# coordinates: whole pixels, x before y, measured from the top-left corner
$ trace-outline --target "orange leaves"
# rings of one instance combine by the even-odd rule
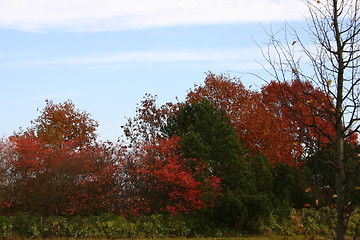
[[[61,143],[70,141],[74,143],[76,142],[76,147],[83,146],[90,143],[96,139],[95,131],[99,124],[94,120],[90,118],[90,114],[76,109],[74,104],[70,101],[67,101],[63,103],[55,104],[52,101],[46,100],[46,105],[40,116],[31,122],[35,125],[29,130],[34,132],[39,138],[55,147],[61,147]]]
[[[307,207],[311,207],[311,204],[310,203],[306,203],[302,206]],[[319,206],[319,201],[317,198],[315,201],[315,206]]]
[[[331,114],[323,114],[333,109],[331,101],[321,90],[317,89],[308,82],[303,82],[296,80],[286,83],[271,82],[263,87],[260,92],[251,91],[246,89],[237,78],[233,78],[223,75],[216,75],[209,73],[205,81],[203,86],[198,86],[189,92],[187,97],[187,101],[199,101],[203,98],[209,99],[215,106],[220,107],[226,111],[238,133],[238,137],[253,154],[260,150],[265,155],[272,164],[281,163],[287,163],[293,165],[297,165],[296,160],[308,146],[302,143],[317,142],[325,144],[330,140],[325,136],[331,136],[334,132],[331,122]],[[296,73],[296,69],[292,70]],[[300,144],[293,144],[295,142]]]
[[[334,135],[334,129],[331,123],[331,116],[332,103],[326,95],[320,90],[311,85],[309,82],[302,82],[298,80],[285,83],[281,83],[273,82],[268,85],[263,87],[262,91],[264,95],[264,100],[268,107],[274,108],[281,112],[283,118],[286,118],[290,125],[289,129],[291,134],[303,142],[318,142],[321,144],[325,144],[329,142],[328,137]]]
[[[272,164],[281,163],[296,164],[294,160],[299,148],[300,144],[294,145],[295,139],[283,129],[288,129],[290,124],[277,107],[279,104],[278,98],[275,92],[268,95],[266,99],[259,93],[246,89],[238,79],[222,75],[218,76],[210,73],[207,77],[203,86],[199,86],[188,93],[187,101],[199,101],[203,98],[207,98],[216,106],[224,109],[230,118],[237,132],[239,138],[252,153],[255,154],[260,151],[265,155]],[[274,105],[272,108],[267,104]],[[264,100],[268,101],[266,104]]]

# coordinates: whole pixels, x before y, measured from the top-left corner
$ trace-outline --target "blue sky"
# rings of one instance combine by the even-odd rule
[[[159,96],[159,104],[184,98],[188,89],[203,82],[206,72],[225,73],[240,77],[245,85],[263,85],[260,80],[243,72],[259,73],[262,67],[256,62],[262,61],[261,53],[254,40],[260,44],[266,43],[268,39],[262,27],[281,28],[286,20],[296,27],[303,25],[306,8],[302,0],[125,0],[0,0],[0,79],[1,83],[0,106],[1,111],[0,126],[0,136],[8,136],[21,127],[25,128],[30,126],[30,121],[39,115],[38,110],[44,107],[46,98],[52,100],[56,103],[71,99],[77,108],[89,112],[93,118],[99,122],[98,132],[102,140],[115,140],[122,135],[121,127],[125,122],[125,118],[134,116],[137,103],[141,101],[146,92]]]

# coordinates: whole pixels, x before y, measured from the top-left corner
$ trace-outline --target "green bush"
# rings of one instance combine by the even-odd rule
[[[66,233],[69,224],[67,219],[65,217],[61,217],[57,216],[58,217],[53,216],[49,216],[49,217],[42,219],[40,219],[40,224],[41,236],[44,237],[49,237],[53,236],[66,237],[67,235],[67,231]]]
[[[259,232],[265,234],[274,234],[272,233],[283,235],[293,235],[298,231],[294,230],[294,226],[297,227],[296,224],[292,224],[290,220],[290,218],[285,218],[276,214],[272,211],[267,219],[268,223],[261,226],[260,227]]]
[[[40,236],[40,218],[32,216],[26,213],[22,213],[15,216],[14,215],[13,224],[13,232],[21,236],[38,237]]]
[[[328,207],[324,208],[316,209],[313,208],[303,209],[297,212],[302,218],[301,222],[303,225],[303,229],[302,234],[311,235],[319,235],[327,237],[331,237],[335,234],[334,232],[336,221],[336,213],[335,209]],[[359,236],[359,232],[360,214],[360,209],[356,208],[352,213],[348,221],[348,226],[346,234],[350,237]]]
[[[360,237],[360,208],[356,208],[358,209],[355,209],[350,218],[348,224],[348,234],[351,236],[357,236],[353,238],[356,239]]]
[[[11,218],[5,216],[2,220],[3,229],[9,229],[6,234],[1,234],[4,236],[11,236],[12,234],[29,237],[42,237],[46,238],[53,237],[95,238],[151,238],[174,237],[186,237],[191,233],[190,222],[186,220],[186,217],[180,216],[169,216],[165,214],[157,214],[149,216],[139,217],[127,220],[120,216],[110,214],[106,214],[98,216],[77,216],[72,218],[68,218],[59,216],[51,216],[42,218],[24,214],[14,217],[14,229]]]
[[[13,217],[1,216],[0,217],[0,238],[6,238],[11,236],[13,231]]]
[[[233,235],[236,231],[230,234],[231,230],[223,225],[218,225],[201,215],[186,215],[170,216],[166,214],[157,214],[149,216],[137,217],[130,220],[127,220],[120,216],[108,214],[97,216],[77,216],[72,218],[57,216],[41,217],[33,216],[26,214],[22,214],[12,217],[0,216],[0,238],[11,238],[15,236],[21,237],[50,238],[54,237],[69,238],[110,238],[114,239],[145,238],[162,238],[185,237],[220,237],[229,235]]]
[[[127,221],[123,218],[122,217],[110,214],[104,214],[106,215],[102,215],[99,219],[99,222],[97,223],[98,229],[99,227],[98,232],[109,238],[130,238],[135,235],[136,231],[136,229],[135,224],[131,223]]]
[[[186,218],[184,216],[178,215],[180,216],[174,216],[167,219],[167,223],[168,233],[167,233],[169,237],[185,237],[189,236],[191,230],[191,226],[186,222]]]
[[[304,227],[304,232],[302,233],[309,235],[314,235],[331,236],[331,229],[335,229],[335,223],[336,213],[334,209],[328,208],[324,208],[318,209],[310,208],[306,209],[302,209],[300,213],[302,217],[302,221],[301,221]]]
[[[167,214],[156,214],[148,216],[134,217],[128,219],[112,214],[105,214],[97,216],[76,216],[71,218],[58,216],[41,217],[33,216],[26,214],[20,214],[16,216],[0,216],[0,238],[11,238],[15,236],[21,237],[48,238],[56,237],[67,238],[104,238],[119,239],[142,238],[149,238],[198,237],[225,237],[230,236],[235,237],[242,233],[243,228],[229,228],[228,226],[219,224],[208,218],[209,214],[201,211],[196,214],[170,216]],[[313,209],[292,210],[291,218],[286,219],[271,212],[266,220],[254,215],[253,222],[249,222],[247,228],[254,227],[258,231],[263,233],[269,232],[286,235],[293,235],[297,234],[306,235],[317,235],[330,236],[333,229],[334,222],[328,222],[336,216],[335,212],[331,208]],[[360,217],[360,209],[357,209],[349,220],[348,236],[354,236]],[[260,199],[249,199],[254,204],[251,209],[254,211],[259,208],[257,202],[261,203]],[[258,213],[263,217],[264,213]]]

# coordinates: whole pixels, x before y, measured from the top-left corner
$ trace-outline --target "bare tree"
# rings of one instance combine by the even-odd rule
[[[262,49],[263,55],[270,67],[264,67],[275,80],[282,82],[295,79],[310,82],[326,93],[330,107],[318,109],[314,111],[319,115],[323,114],[329,117],[334,133],[326,135],[334,150],[334,158],[327,162],[333,166],[336,177],[335,181],[336,201],[336,219],[335,240],[344,240],[351,206],[347,191],[349,184],[354,184],[348,178],[349,174],[346,156],[344,152],[344,142],[350,137],[357,134],[359,130],[360,88],[360,74],[359,70],[360,62],[360,0],[306,0],[309,12],[307,20],[307,27],[301,34],[293,28],[286,24],[282,31],[276,33],[272,30],[268,32],[270,39],[267,49]],[[359,167],[355,172],[359,175]],[[283,32],[284,36],[278,37]]]

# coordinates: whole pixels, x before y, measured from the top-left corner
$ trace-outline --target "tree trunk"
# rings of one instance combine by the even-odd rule
[[[335,127],[336,131],[335,144],[335,165],[336,167],[335,172],[336,178],[335,187],[337,196],[336,205],[337,218],[336,227],[336,235],[335,240],[344,240],[346,231],[346,215],[345,206],[346,202],[345,195],[345,180],[344,153],[343,111],[343,105],[344,101],[343,97],[344,85],[344,72],[345,66],[343,53],[345,44],[343,42],[341,36],[340,24],[338,20],[339,14],[340,16],[339,9],[338,0],[333,0],[333,16],[334,30],[337,50],[335,54],[338,63],[337,82],[336,90],[337,94],[336,99],[336,112],[335,116],[336,118]]]
[[[343,163],[344,157],[344,145],[343,147],[344,142],[342,138],[338,138],[335,144],[335,155],[337,163],[336,164],[336,192],[337,196],[336,205],[337,218],[336,227],[336,235],[335,239],[338,240],[344,240],[345,236],[346,228],[345,203],[346,205],[345,194],[345,174],[344,161]]]

